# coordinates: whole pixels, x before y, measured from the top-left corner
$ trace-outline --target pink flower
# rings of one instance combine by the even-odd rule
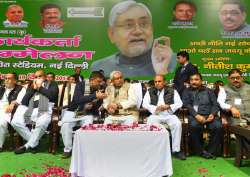
[[[4,174],[0,177],[12,177],[12,175],[8,174]]]
[[[105,125],[101,124],[91,124],[82,126],[81,129],[85,131],[91,130],[108,131],[129,131],[133,130],[142,131],[159,131],[163,130],[159,127],[155,125],[149,125],[151,126],[145,125],[141,125],[137,123],[133,123],[133,125],[129,126],[130,125],[114,124],[109,124]]]

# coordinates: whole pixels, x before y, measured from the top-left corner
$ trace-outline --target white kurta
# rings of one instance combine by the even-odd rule
[[[13,89],[7,89],[6,87],[6,90],[4,94],[3,95],[2,99],[0,101],[0,148],[2,147],[5,140],[5,136],[7,132],[8,123],[10,123],[11,117],[11,113],[5,113],[7,106],[9,106],[8,98],[9,94],[12,90]],[[17,97],[16,102],[19,104],[21,104],[22,99],[25,94],[26,90],[27,89],[23,88],[22,89],[19,93]]]
[[[94,116],[92,115],[88,115],[82,116],[78,118],[75,118],[76,114],[75,112],[69,111],[65,111],[64,116],[63,114],[62,120],[60,123],[61,128],[61,132],[60,130],[62,136],[64,147],[64,152],[70,152],[72,149],[73,145],[72,139],[73,141],[73,129],[77,124],[84,125],[92,124],[93,122]]]
[[[217,101],[222,109],[227,110],[231,108],[231,105],[226,103],[225,104],[226,99],[226,95],[227,96],[224,88],[222,87],[221,86],[218,94],[218,96]]]
[[[179,118],[173,113],[177,110],[182,107],[182,102],[178,93],[175,89],[174,92],[174,103],[170,105],[170,109],[162,112],[156,113],[156,108],[161,105],[165,105],[164,98],[163,100],[164,92],[164,88],[160,93],[157,105],[153,105],[151,104],[149,92],[146,93],[143,100],[143,107],[149,111],[152,115],[149,116],[147,120],[147,124],[152,124],[167,123],[169,126],[171,131],[172,139],[172,148],[173,152],[178,152],[180,151],[180,147],[182,131],[182,126]]]

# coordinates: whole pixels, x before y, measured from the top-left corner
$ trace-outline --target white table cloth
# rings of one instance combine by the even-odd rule
[[[108,131],[88,130],[88,131],[80,129],[75,133],[70,169],[71,176],[92,177],[161,177],[165,175],[171,176],[173,172],[172,169],[172,164],[170,148],[169,135],[168,131],[165,128],[160,131]]]

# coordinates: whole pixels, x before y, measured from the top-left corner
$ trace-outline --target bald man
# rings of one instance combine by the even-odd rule
[[[172,88],[167,86],[166,83],[164,75],[156,75],[154,79],[154,84],[155,86],[149,89],[146,93],[143,100],[143,107],[148,110],[151,114],[147,119],[147,124],[151,125],[154,124],[166,123],[169,125],[172,137],[172,150],[175,157],[179,159],[184,160],[186,159],[185,155],[180,151],[180,147],[182,130],[182,126],[180,121],[178,117],[174,114],[178,109],[182,107],[182,103],[183,104],[177,91]]]

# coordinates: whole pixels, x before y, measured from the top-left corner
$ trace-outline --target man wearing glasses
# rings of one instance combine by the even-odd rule
[[[219,18],[224,31],[222,33],[223,36],[226,37],[245,38],[250,36],[250,25],[245,22],[246,16],[247,16],[245,7],[244,6],[241,2],[240,0],[224,0],[220,7],[219,14]]]
[[[28,87],[25,95],[22,100],[21,105],[19,105],[11,123],[13,127],[23,138],[23,139],[27,141],[26,144],[16,149],[14,153],[19,154],[25,153],[29,148],[35,153],[36,148],[39,143],[40,138],[42,137],[51,121],[52,109],[55,103],[57,103],[58,93],[58,85],[54,82],[49,83],[46,79],[46,75],[43,70],[38,70],[40,71],[35,72],[35,78],[32,84]],[[35,126],[31,131],[26,125],[26,120],[33,122]]]
[[[229,83],[229,84],[223,87],[220,87],[220,89],[217,100],[220,105],[220,107],[224,110],[228,112],[232,115],[230,122],[233,124],[240,124],[241,122],[245,122],[245,120],[240,118],[245,117],[249,119],[250,119],[250,99],[249,95],[250,91],[250,85],[243,82],[242,73],[240,70],[236,69],[232,69],[229,73],[228,79]]]
[[[104,124],[121,123],[127,125],[132,125],[133,123],[138,121],[139,113],[136,107],[137,102],[136,99],[134,89],[131,85],[130,83],[125,83],[124,81],[122,72],[118,71],[112,71],[110,75],[110,77],[112,84],[107,87],[105,91],[107,95],[107,96],[103,101],[103,106],[107,111],[109,116],[105,118]]]
[[[232,69],[229,73],[228,78],[229,84],[223,87],[220,87],[220,89],[217,100],[220,105],[220,107],[230,115],[229,121],[232,125],[236,125],[245,124],[250,121],[250,98],[249,94],[250,92],[250,85],[246,83],[244,83],[241,70],[236,69]],[[246,138],[245,137],[241,137],[242,141],[242,146],[246,149],[250,150],[250,137]]]
[[[4,85],[0,86],[0,152],[4,151],[3,150],[3,146],[5,138],[5,136],[8,130],[7,127],[8,127],[8,123],[10,123],[12,115],[13,115],[18,105],[21,104],[22,99],[25,93],[25,89],[20,86],[16,84],[17,80],[17,75],[14,73],[9,73],[5,75]]]
[[[148,8],[144,4],[133,1],[124,1],[115,5],[112,9],[109,16],[109,22],[108,35],[111,42],[116,45],[120,52],[95,62],[91,66],[93,71],[101,69],[105,71],[106,77],[114,70],[118,70],[122,72],[125,77],[129,77],[152,76],[156,74],[165,74],[174,70],[176,63],[175,58],[172,52],[170,45],[170,38],[163,36],[154,40],[153,37],[152,16]]]

